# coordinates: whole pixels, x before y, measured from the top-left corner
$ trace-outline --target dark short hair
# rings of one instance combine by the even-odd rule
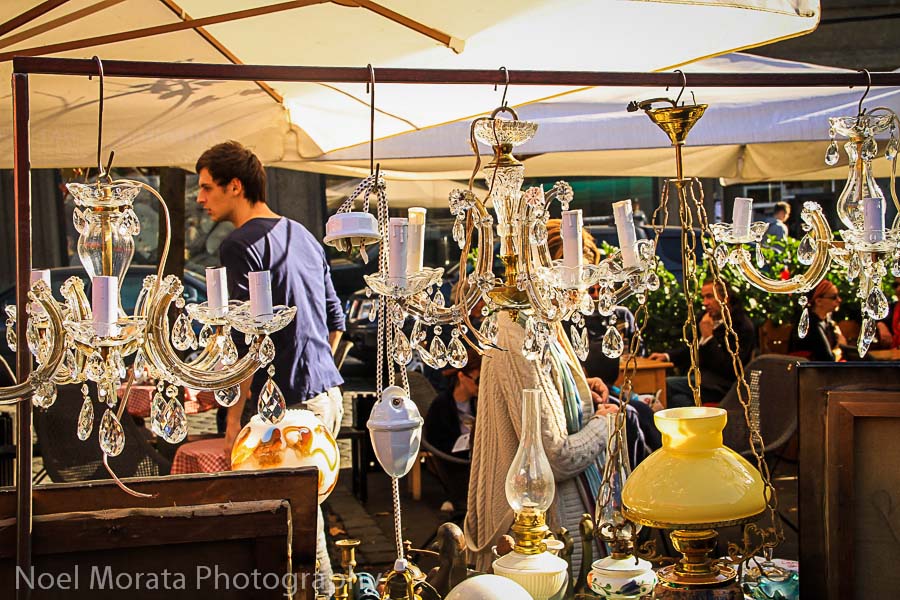
[[[202,154],[196,164],[195,169],[198,175],[203,168],[207,169],[215,183],[223,187],[235,178],[240,181],[244,189],[244,196],[252,204],[266,201],[266,178],[265,171],[259,158],[251,151],[236,141],[230,140],[211,147]]]
[[[789,217],[791,213],[791,205],[787,202],[783,201],[775,202],[774,212],[778,212],[780,210],[785,212],[786,217]]]
[[[730,309],[739,309],[743,308],[743,302],[739,291],[727,282],[723,280],[717,280],[712,277],[708,277],[701,283],[701,288],[707,285],[711,285],[717,288],[720,297],[727,295],[728,305]]]

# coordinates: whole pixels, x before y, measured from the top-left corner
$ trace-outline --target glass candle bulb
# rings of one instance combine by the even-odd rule
[[[507,474],[505,489],[508,502],[516,513],[529,512],[542,513],[550,507],[555,495],[555,483],[549,462],[544,451],[540,430],[542,396],[539,390],[527,389],[523,391],[522,414],[522,422],[519,447]]]

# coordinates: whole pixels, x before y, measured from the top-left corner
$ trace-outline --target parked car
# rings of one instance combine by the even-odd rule
[[[135,304],[145,278],[149,275],[155,275],[158,267],[151,265],[132,265],[127,272],[121,287],[121,305],[127,314],[133,314]],[[16,289],[14,285],[0,292],[0,310],[2,314],[0,321],[0,354],[9,364],[15,370],[15,354],[6,342],[6,306],[16,304]],[[59,301],[63,301],[60,291],[61,285],[71,276],[79,276],[85,283],[86,298],[91,299],[90,279],[82,266],[50,268],[51,286],[55,298]],[[204,276],[186,270],[182,281],[184,285],[183,297],[187,303],[198,303],[206,301],[206,285]],[[0,385],[8,385],[12,383],[4,369],[0,368]]]

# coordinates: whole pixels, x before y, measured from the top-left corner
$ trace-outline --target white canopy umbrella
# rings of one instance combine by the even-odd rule
[[[10,57],[17,53],[110,59],[282,65],[375,66],[375,78],[382,67],[466,68],[525,70],[653,71],[669,69],[698,59],[808,33],[817,26],[820,13],[818,0],[554,0],[457,0],[451,4],[410,0],[305,0],[279,3],[259,0],[178,0],[71,0],[51,3],[38,0],[8,0],[0,4],[0,78],[10,75]],[[105,145],[116,150],[116,165],[192,165],[197,155],[211,144],[231,137],[251,145],[267,163],[294,163],[368,140],[368,98],[363,85],[262,82],[222,82],[107,78]],[[81,76],[32,76],[32,162],[35,167],[85,166],[95,154],[97,83]],[[468,118],[499,102],[500,95],[489,86],[453,85],[377,85],[376,137],[381,138]],[[529,103],[571,91],[567,88],[531,86],[510,91],[512,104]],[[8,93],[0,105],[0,141],[9,145],[11,116]],[[225,20],[226,12],[254,16],[238,20]],[[10,154],[4,154],[0,167],[11,165]]]
[[[710,104],[706,113],[690,132],[685,150],[686,175],[705,177],[721,177],[733,182],[743,181],[836,179],[846,177],[847,159],[845,154],[838,166],[827,168],[823,157],[830,138],[828,117],[855,115],[864,89],[832,88],[769,88],[705,88],[696,90],[696,101]],[[679,92],[638,88],[592,88],[517,108],[520,118],[539,123],[537,134],[515,152],[525,163],[528,176],[675,176],[673,154],[667,137],[641,112],[626,112],[628,101],[656,96],[675,96]],[[378,141],[376,148],[381,168],[393,178],[464,177],[474,162],[469,144],[469,122],[459,122]],[[688,85],[691,73],[712,72],[743,73],[794,73],[849,72],[845,70],[737,53],[696,62],[685,68]],[[368,147],[364,145],[327,154],[305,168],[337,173],[367,168]],[[864,101],[868,109],[882,105],[900,113],[900,87],[873,87]],[[874,164],[877,176],[888,176],[891,163],[878,159]]]

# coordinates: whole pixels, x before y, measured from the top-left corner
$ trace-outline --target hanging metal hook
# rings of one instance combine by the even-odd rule
[[[867,80],[867,87],[859,101],[858,108],[858,115],[864,115],[863,102],[871,89],[872,81],[870,72],[866,69],[862,69],[857,71],[866,74]]]
[[[507,94],[509,86],[510,81],[509,76],[509,72],[505,66],[501,66],[499,69],[504,75],[505,79],[504,86],[501,103],[501,107],[507,107]],[[494,91],[496,91],[499,84],[495,84]]]
[[[98,180],[104,173],[101,161],[102,141],[103,120],[104,102],[104,71],[101,59],[96,55],[91,58],[97,65],[99,77],[99,100],[98,129],[97,152],[97,156]],[[89,79],[93,79],[93,75],[89,75]]]
[[[374,163],[374,151],[375,131],[374,127],[375,121],[375,70],[371,63],[367,65],[369,73],[369,80],[366,85],[366,92],[371,94],[370,101],[370,175],[375,172]]]
[[[674,103],[676,107],[686,88],[686,75],[681,69],[677,69],[673,72],[681,74],[682,80],[682,85],[678,95]],[[666,91],[669,91],[670,86],[666,86]]]

